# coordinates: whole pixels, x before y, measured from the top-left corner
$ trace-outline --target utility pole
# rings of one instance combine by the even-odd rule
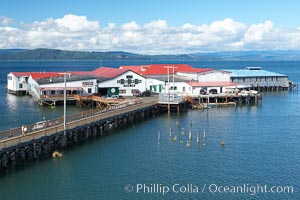
[[[63,116],[64,120],[63,122],[64,128],[64,134],[66,130],[66,75],[69,75],[70,77],[71,73],[66,73],[66,72],[64,73],[58,73],[64,76],[64,118]]]

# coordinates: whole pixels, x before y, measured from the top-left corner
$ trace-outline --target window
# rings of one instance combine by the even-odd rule
[[[64,94],[64,92],[65,91],[61,90],[59,92],[60,95]]]
[[[55,95],[55,91],[51,91],[50,95],[51,93],[51,95]]]
[[[92,89],[90,88],[88,88],[88,93],[91,94],[92,93]]]
[[[12,80],[12,77],[10,76],[6,77],[9,79],[7,80]]]
[[[132,80],[130,79],[128,79],[128,84],[131,84],[132,82]]]
[[[128,79],[132,79],[134,77],[131,75],[127,75],[126,78]]]
[[[125,94],[126,92],[126,90],[124,88],[123,90],[119,90],[119,94]]]
[[[121,84],[124,84],[125,82],[125,80],[123,79],[121,79]]]
[[[185,92],[185,86],[183,86],[183,92]]]
[[[134,81],[135,84],[138,84],[139,82],[138,78],[137,80],[136,78]]]
[[[23,84],[19,84],[19,88],[23,88]]]

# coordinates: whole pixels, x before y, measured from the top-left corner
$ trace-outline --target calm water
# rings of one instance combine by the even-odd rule
[[[300,199],[300,140],[299,136],[300,124],[300,98],[298,90],[290,92],[267,93],[263,95],[263,102],[261,106],[244,106],[203,110],[191,110],[187,113],[181,114],[164,115],[148,120],[104,138],[89,142],[66,151],[61,159],[48,159],[0,177],[0,199],[132,199]],[[50,118],[62,115],[62,108],[51,109],[35,105],[30,97],[17,97],[7,94],[5,90],[6,73],[10,71],[58,71],[62,69],[71,70],[92,70],[98,66],[99,62],[0,62],[0,111],[0,129],[5,129],[40,120],[43,116]],[[213,67],[221,69],[230,68],[242,68],[248,66],[261,66],[265,69],[289,75],[290,79],[296,82],[300,82],[300,62],[184,62],[196,67]],[[292,186],[294,194],[253,194],[255,188],[249,188],[256,185],[269,187],[276,186]],[[246,184],[249,192],[236,194],[232,193],[212,193],[215,189],[214,185],[223,186],[242,186]],[[145,61],[123,62],[103,61],[103,65],[113,67],[124,65],[145,64]],[[190,147],[186,147],[188,132],[191,128],[193,135],[193,140]],[[152,190],[156,183],[161,190],[168,187],[170,191],[163,196],[162,192]],[[190,191],[176,193],[182,185],[182,191],[193,184],[194,193]],[[178,134],[176,143],[169,136],[169,127],[173,128],[173,136]],[[181,128],[185,128],[185,134],[182,138],[184,144],[179,144]],[[199,130],[201,134],[200,146],[196,144],[196,134]],[[78,111],[77,107],[68,107],[69,113]],[[144,184],[149,187],[138,191],[136,187]],[[203,140],[203,132],[205,128],[207,135],[207,139]],[[175,127],[177,119],[180,124],[180,128]],[[219,146],[223,139],[225,147]],[[133,188],[132,193],[124,190]],[[160,139],[157,138],[160,130]],[[197,193],[194,188],[199,188]]]

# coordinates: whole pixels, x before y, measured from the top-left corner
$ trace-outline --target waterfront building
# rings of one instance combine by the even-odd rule
[[[286,90],[290,88],[292,83],[293,82],[289,81],[288,76],[286,75],[273,72],[264,70],[260,67],[247,67],[244,69],[236,69],[224,70],[230,72],[230,80],[235,83],[239,85],[245,85],[246,88],[250,88],[254,89],[258,91],[279,90]]]
[[[37,100],[49,101],[52,100],[63,100],[65,86],[64,82],[64,78],[63,74],[56,72],[52,72],[46,73],[33,73],[29,76],[28,83],[29,90],[31,95]],[[66,76],[66,90],[67,98],[72,98],[75,94],[84,95],[90,95],[97,92],[97,83],[108,79],[104,77],[98,77],[91,75],[85,74],[87,75],[80,75],[71,73]]]
[[[78,94],[83,96],[97,94],[101,96],[121,95],[126,96],[132,96],[135,91],[146,91],[146,81],[145,77],[130,70],[104,67],[101,67],[95,70],[91,71],[68,72],[70,73],[66,77],[66,86],[67,94],[70,99],[72,95]],[[45,99],[63,98],[64,82],[63,72],[12,72],[7,75],[8,84],[7,85],[7,90],[9,93],[22,95],[29,94],[38,100]]]
[[[291,85],[291,83],[286,75],[281,74],[264,70],[259,67],[249,67],[245,69],[233,70],[221,70],[209,68],[195,68],[186,64],[153,64],[149,65],[129,66],[122,66],[118,68],[100,67],[92,71],[85,71],[71,72],[67,79],[66,89],[68,95],[83,95],[83,96],[95,94],[99,96],[110,96],[114,95],[131,96],[139,92],[149,91],[161,94],[171,94],[196,96],[198,95],[212,93],[212,94],[221,93],[234,92],[238,89],[252,89],[260,91],[277,90],[288,89]],[[62,96],[64,86],[62,72],[12,72],[7,75],[7,92],[19,95],[30,94],[37,99]]]
[[[28,79],[31,73],[32,72],[9,72],[7,76],[7,91],[10,93],[17,95],[25,95],[28,91]]]
[[[129,69],[134,71],[146,77],[146,88],[152,92],[163,93],[175,93],[183,95],[199,95],[201,90],[209,91],[213,91],[219,93],[225,92],[227,90],[239,85],[234,83],[230,80],[230,72],[209,68],[195,68],[189,65],[185,64],[151,64],[153,65],[129,66],[121,66],[120,69]],[[239,87],[243,87],[241,84]]]
[[[92,74],[98,77],[102,76],[108,79],[105,81],[98,82],[98,86],[97,84],[98,89],[97,93],[101,95],[108,95],[112,94],[111,90],[115,91],[116,94],[124,96],[133,96],[137,91],[141,91],[142,92],[146,90],[146,78],[143,76],[131,70],[126,69],[112,68],[104,67],[100,67],[92,72]]]

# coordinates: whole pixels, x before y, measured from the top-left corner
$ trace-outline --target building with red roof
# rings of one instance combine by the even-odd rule
[[[101,95],[105,95],[120,94],[126,96],[131,96],[138,91],[142,92],[146,90],[146,81],[145,77],[129,69],[125,69],[104,67],[100,67],[92,71],[86,71],[70,72],[70,76],[67,77],[67,91],[73,93],[87,94],[98,93]],[[64,86],[63,83],[63,72],[12,72],[7,75],[8,81],[7,88],[9,93],[17,94],[21,94],[23,95],[27,93],[34,94],[38,99],[40,95],[46,96],[55,95],[60,95]],[[77,88],[76,92],[73,88]],[[52,89],[56,88],[56,90]]]
[[[91,72],[90,73],[96,76],[100,76],[108,78],[114,78],[130,70],[128,69],[113,68],[105,67],[100,67],[96,69]]]
[[[126,96],[131,96],[139,91],[142,92],[146,90],[146,78],[140,74],[130,69],[112,68],[105,67],[101,67],[93,71],[93,74],[97,76],[102,76],[108,78],[108,80],[100,83],[98,83],[98,93],[101,95],[112,94],[111,90],[115,91],[117,90],[119,95]]]
[[[228,88],[236,87],[237,85],[230,80],[230,72],[209,68],[196,68],[186,64],[170,64],[155,64],[132,66],[120,66],[119,68],[101,67],[91,71],[86,71],[70,72],[70,76],[67,80],[67,87],[72,88],[78,88],[78,92],[85,94],[97,93],[101,95],[107,95],[118,94],[126,96],[131,96],[138,91],[142,92],[148,90],[158,93],[176,93],[184,95],[199,95],[200,91],[204,89],[208,91],[212,89],[220,93],[224,92]],[[63,78],[61,72],[11,72],[8,76],[8,91],[12,93],[20,92],[22,93],[35,90],[38,95],[43,91],[47,95],[61,93],[62,83]],[[52,91],[53,88],[60,88],[60,91]]]
[[[207,87],[211,89],[217,89],[218,92],[222,92],[225,88],[225,87],[230,86],[230,73],[220,70],[209,68],[196,68],[191,66],[187,64],[150,64],[152,65],[129,66],[121,66],[120,69],[126,69],[134,71],[147,77],[147,88],[154,92],[165,93],[173,92],[177,93],[186,94],[199,94],[200,88]]]
[[[200,73],[212,70],[211,68],[195,68],[187,64],[152,64],[150,65],[130,66],[121,66],[120,69],[129,69],[135,72],[145,76],[162,75],[173,74],[173,71],[175,74],[179,72],[194,73]]]

